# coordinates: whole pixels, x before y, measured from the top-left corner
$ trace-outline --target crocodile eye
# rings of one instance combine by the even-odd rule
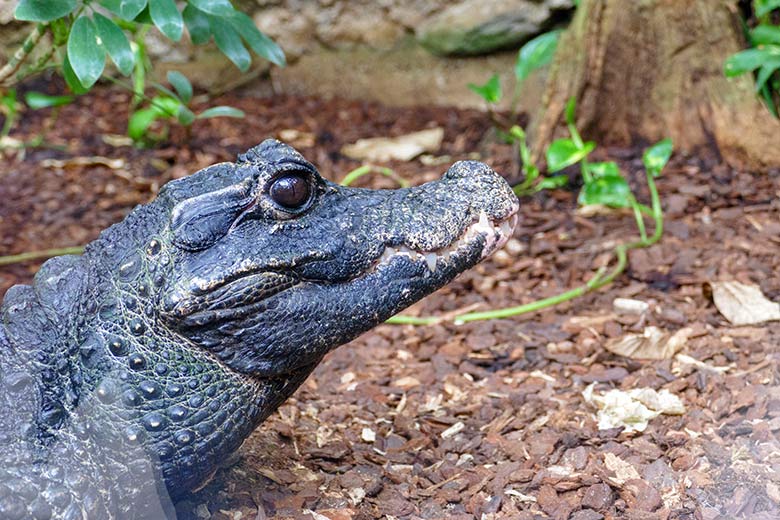
[[[310,198],[311,194],[311,189],[307,174],[292,173],[286,174],[274,180],[269,190],[269,194],[272,200],[281,207],[288,209],[298,209],[306,205]]]

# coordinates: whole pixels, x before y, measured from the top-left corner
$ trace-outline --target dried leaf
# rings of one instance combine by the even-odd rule
[[[762,323],[767,321],[780,320],[780,304],[768,300],[763,294],[758,286],[744,284],[732,281],[726,282],[714,282],[710,284],[714,303],[721,314],[730,322],[735,325],[748,325]]]
[[[72,167],[85,166],[92,166],[97,165],[106,166],[112,169],[122,169],[126,167],[126,163],[124,159],[118,158],[110,158],[99,156],[92,156],[90,157],[75,157],[63,160],[51,159],[46,159],[40,162],[41,166],[48,168],[55,168],[59,169]]]
[[[611,479],[617,485],[621,486],[630,480],[640,479],[641,477],[637,470],[630,464],[611,452],[607,452],[604,456],[604,461],[606,468],[615,473],[615,477]]]
[[[452,437],[456,435],[465,429],[465,424],[459,421],[448,428],[441,433],[442,439],[447,439]]]
[[[638,314],[640,315],[649,309],[649,303],[640,300],[624,298],[615,298],[613,302],[613,308],[616,313],[621,314]]]
[[[728,366],[713,366],[686,355],[682,354],[678,354],[675,358],[676,361],[682,365],[691,365],[697,368],[710,372],[723,374],[729,371],[732,367]],[[673,373],[678,374],[682,371],[675,367],[673,369]]]
[[[406,390],[413,388],[420,385],[420,381],[416,378],[412,376],[406,376],[396,380],[393,384],[393,386]]]
[[[408,161],[426,152],[435,152],[440,148],[444,135],[444,130],[438,127],[391,138],[380,137],[376,138],[361,139],[354,143],[343,146],[341,152],[348,157],[359,160],[373,162],[384,162],[392,160]]]
[[[582,391],[585,401],[598,409],[597,417],[599,430],[604,430],[623,426],[627,432],[636,431],[644,431],[650,420],[662,414],[673,415],[680,415],[686,412],[681,399],[664,388],[659,392],[651,388],[642,388],[625,391],[614,389],[602,395],[598,395],[594,393],[595,382]]]
[[[607,350],[618,355],[635,359],[649,359],[658,360],[672,358],[677,352],[683,348],[688,338],[694,331],[690,328],[683,328],[672,334],[653,326],[645,327],[643,334],[627,334],[621,337],[608,340],[604,345]]]
[[[368,443],[372,443],[376,441],[376,434],[371,428],[365,427],[364,429],[363,427],[361,434],[361,438],[363,441]]]

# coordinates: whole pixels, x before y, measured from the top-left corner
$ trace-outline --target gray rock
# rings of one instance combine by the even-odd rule
[[[432,18],[417,30],[417,40],[427,49],[435,54],[444,55],[477,55],[518,45],[544,30],[548,26],[555,11],[570,8],[573,3],[569,0],[551,0],[542,2],[526,0],[467,0],[451,6]]]

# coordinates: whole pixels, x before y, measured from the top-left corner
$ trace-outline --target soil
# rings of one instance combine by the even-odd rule
[[[458,325],[447,322],[425,327],[383,325],[329,355],[297,393],[266,421],[206,487],[177,505],[179,517],[189,519],[515,519],[772,519],[780,517],[780,323],[735,328],[720,314],[711,301],[708,283],[728,280],[757,284],[770,300],[780,300],[780,171],[758,174],[734,170],[710,158],[675,156],[659,182],[666,221],[664,240],[649,249],[632,251],[627,272],[606,288],[555,308],[520,317]],[[436,160],[387,164],[415,185],[437,177],[454,160],[478,156],[500,171],[512,171],[512,148],[494,142],[487,117],[478,111],[425,107],[387,108],[377,104],[296,97],[254,98],[249,91],[212,101],[244,109],[247,118],[197,121],[189,138],[179,127],[153,149],[134,148],[123,139],[129,99],[123,92],[101,88],[61,109],[55,120],[52,110],[28,111],[11,136],[26,141],[44,132],[46,146],[6,152],[0,171],[0,250],[4,254],[84,244],[139,204],[149,201],[164,182],[235,155],[269,136],[285,137],[334,180],[361,164],[340,154],[341,146],[363,137],[395,136],[437,125],[445,129],[445,138]],[[507,248],[409,310],[407,314],[444,316],[463,309],[494,309],[548,297],[581,284],[609,260],[613,244],[635,237],[633,216],[615,212],[587,217],[576,210],[576,186],[522,199],[520,224]],[[643,433],[598,428],[596,410],[584,401],[583,392],[593,382],[597,393],[611,389],[662,388],[683,399],[685,414],[654,417]],[[612,339],[645,331],[649,325],[670,333],[689,328],[681,357],[642,362],[610,353],[605,347]],[[617,159],[641,200],[648,198],[638,149],[599,149],[596,156]],[[14,283],[29,283],[41,262],[0,267],[0,295]],[[644,301],[649,309],[634,315],[615,308],[616,297]],[[393,187],[391,179],[364,176],[361,185]]]

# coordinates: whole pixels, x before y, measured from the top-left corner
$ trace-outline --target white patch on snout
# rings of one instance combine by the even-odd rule
[[[394,247],[386,246],[376,265],[388,265],[394,257],[404,256],[413,261],[424,263],[430,272],[435,272],[440,260],[447,262],[452,256],[466,253],[475,240],[480,236],[484,236],[485,242],[480,258],[485,258],[504,245],[512,235],[518,219],[517,214],[513,212],[505,219],[495,222],[490,219],[486,212],[482,211],[477,221],[468,226],[461,236],[446,247],[430,251],[416,250],[404,245]]]

